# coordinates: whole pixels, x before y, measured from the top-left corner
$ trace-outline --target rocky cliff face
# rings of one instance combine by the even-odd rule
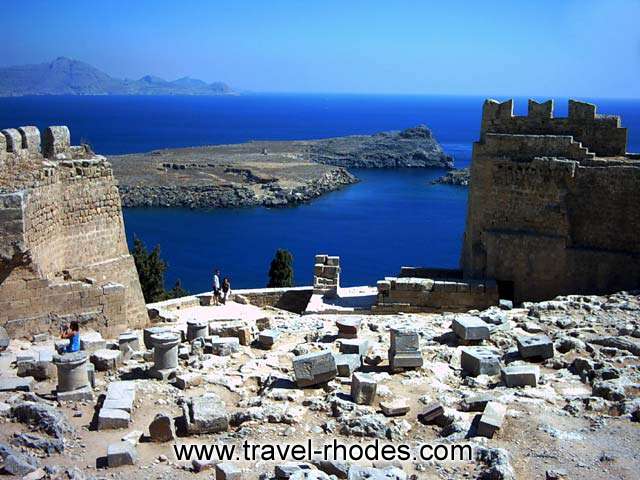
[[[415,167],[453,168],[453,158],[445,154],[442,148],[429,129],[424,124],[398,132],[384,132],[373,135],[348,136],[315,141],[311,145],[309,155],[310,160],[320,163],[355,168],[382,168]]]

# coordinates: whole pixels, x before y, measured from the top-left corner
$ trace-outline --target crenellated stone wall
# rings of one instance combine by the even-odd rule
[[[595,105],[570,100],[568,118],[553,118],[553,102],[537,103],[530,100],[528,116],[513,116],[513,102],[487,100],[484,105],[480,138],[473,146],[468,212],[462,259],[465,278],[494,278],[504,296],[513,297],[516,301],[549,299],[562,294],[596,294],[640,287],[640,188],[640,161],[637,155],[626,153],[627,135],[619,117],[597,115]]]
[[[35,333],[57,330],[62,322],[77,319],[87,326],[112,336],[130,327],[144,327],[148,319],[134,263],[127,247],[119,195],[109,163],[85,146],[71,146],[68,127],[48,127],[42,138],[36,126],[3,130],[0,135],[0,322],[14,337],[29,336]]]

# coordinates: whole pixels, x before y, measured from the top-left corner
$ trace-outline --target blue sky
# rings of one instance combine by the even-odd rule
[[[263,0],[199,1],[130,0],[126,1],[34,0],[23,6],[4,7],[2,65],[40,63],[62,55],[88,62],[114,76],[136,78],[148,73],[170,79],[188,75],[208,81],[222,80],[237,89],[264,92],[314,92],[560,96],[640,98],[640,0],[436,1]]]

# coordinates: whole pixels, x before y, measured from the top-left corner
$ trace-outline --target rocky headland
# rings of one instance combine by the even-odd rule
[[[431,183],[438,184],[460,186],[469,186],[470,178],[470,171],[468,167],[463,169],[456,169],[448,171],[445,175],[436,179]]]
[[[419,126],[403,131],[315,140],[293,141],[254,141],[240,144],[157,150],[147,153],[113,156],[109,158],[119,185],[123,207],[158,207],[223,208],[265,206],[269,207],[295,205],[312,199],[358,181],[346,168],[432,167],[437,168],[453,168],[453,159],[445,154],[427,127]]]
[[[372,135],[363,135],[339,137],[320,140],[311,143],[309,151],[311,160],[318,163],[355,168],[385,168],[414,167],[453,168],[453,158],[445,153],[434,137],[430,129],[423,125],[401,131],[382,132]]]

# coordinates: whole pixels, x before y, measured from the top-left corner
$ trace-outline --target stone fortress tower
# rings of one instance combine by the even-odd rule
[[[464,277],[496,279],[501,298],[510,297],[517,301],[549,299],[562,294],[596,294],[640,287],[640,155],[627,153],[627,132],[619,117],[596,114],[596,105],[570,100],[567,118],[554,118],[552,101],[541,103],[529,100],[527,116],[513,116],[513,100],[500,103],[489,99],[484,103],[480,138],[473,146],[467,223],[461,260]]]
[[[145,326],[148,318],[135,266],[126,243],[120,199],[110,165],[102,156],[95,155],[87,146],[71,146],[68,127],[47,127],[42,139],[37,127],[28,126],[4,130],[0,135],[0,324],[14,337],[28,337],[35,333],[58,330],[60,323],[76,320],[111,337],[128,328]]]

